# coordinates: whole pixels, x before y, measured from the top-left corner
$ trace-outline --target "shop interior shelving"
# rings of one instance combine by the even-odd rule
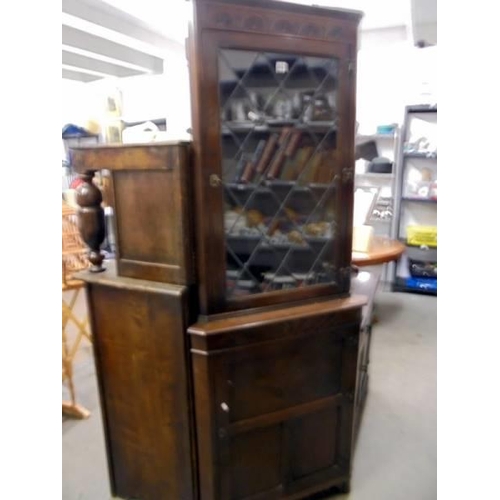
[[[406,106],[404,123],[399,143],[396,176],[395,214],[392,226],[392,237],[406,243],[406,250],[396,265],[392,266],[392,290],[397,291],[437,294],[437,105]]]

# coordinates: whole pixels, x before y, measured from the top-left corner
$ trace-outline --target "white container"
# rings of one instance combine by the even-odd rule
[[[359,226],[353,226],[353,240],[352,251],[357,252],[366,253],[370,251],[373,239],[374,231],[373,227],[366,225]]]

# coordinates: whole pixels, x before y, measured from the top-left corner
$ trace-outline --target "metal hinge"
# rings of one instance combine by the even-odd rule
[[[353,181],[354,177],[354,173],[353,169],[349,168],[343,168],[342,171],[342,182],[345,183]]]

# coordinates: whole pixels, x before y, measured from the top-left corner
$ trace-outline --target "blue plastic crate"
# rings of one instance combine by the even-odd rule
[[[429,278],[407,278],[405,283],[406,287],[424,291],[437,292],[437,279]]]

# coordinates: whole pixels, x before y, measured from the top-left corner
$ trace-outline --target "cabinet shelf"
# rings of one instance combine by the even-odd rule
[[[337,131],[337,126],[336,122],[319,121],[313,122],[304,122],[297,120],[266,120],[266,123],[254,122],[226,122],[222,127],[221,132],[223,136],[230,136],[234,134],[253,132],[263,133],[267,133],[281,130],[285,126],[290,126],[296,128],[294,129],[320,133],[324,133],[328,132],[332,133]]]
[[[334,189],[334,184],[312,183],[305,185],[298,184],[297,181],[270,181],[265,181],[261,184],[245,183],[226,183],[225,185],[228,189],[240,192],[246,192],[250,193],[256,191],[260,193],[269,194],[273,191],[280,191],[285,190],[289,191],[292,189],[298,193],[306,193],[314,191],[324,191],[328,189]]]

